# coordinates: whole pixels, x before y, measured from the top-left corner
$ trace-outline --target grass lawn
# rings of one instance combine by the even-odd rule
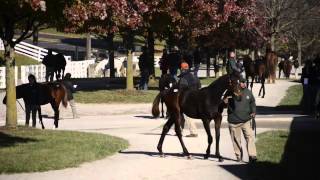
[[[21,55],[17,53],[15,53],[16,65],[17,66],[27,65],[31,65],[40,64],[40,62],[38,62],[38,61],[23,55]],[[0,66],[5,66],[4,63],[4,58],[3,53],[5,52],[1,51],[0,52]]]
[[[256,144],[257,148],[258,156],[259,161],[265,161],[273,163],[279,163],[281,159],[281,157],[284,151],[284,147],[287,140],[288,135],[288,131],[270,131],[260,134],[258,134],[258,140]]]
[[[299,106],[302,99],[303,94],[303,90],[302,85],[293,85],[295,86],[291,86],[287,91],[285,96],[281,101],[278,106]]]
[[[82,103],[151,103],[159,92],[158,90],[139,91],[137,90],[130,91],[124,90],[100,90],[98,91],[80,91],[75,93],[74,95],[77,102]]]
[[[2,127],[0,129],[0,173],[38,172],[43,171],[62,169],[69,167],[76,167],[85,162],[97,160],[113,154],[128,147],[128,142],[123,139],[107,135],[100,134],[65,131],[42,130],[31,128],[20,127],[16,130],[7,130]]]

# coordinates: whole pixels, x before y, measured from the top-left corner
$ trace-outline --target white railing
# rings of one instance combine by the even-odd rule
[[[73,79],[74,78],[84,78],[88,77],[88,69],[89,65],[94,63],[94,60],[85,60],[83,61],[67,61],[66,69],[65,70],[65,74],[67,73],[71,73]],[[21,83],[27,83],[28,81],[27,77],[28,77],[29,74],[31,74],[35,75],[38,82],[45,82],[46,68],[43,64],[39,64],[41,65],[35,65],[21,66]]]
[[[6,74],[5,69],[6,71],[5,67],[0,67],[0,89],[2,89],[6,88]],[[18,74],[17,67],[15,67],[15,83],[17,86]]]
[[[15,51],[16,53],[24,55],[29,57],[38,61],[42,61],[43,57],[47,55],[48,51],[48,50],[38,46],[33,45],[28,43],[22,42],[21,42],[15,46]],[[2,41],[0,38],[0,50],[4,50],[4,46]],[[71,56],[65,56],[66,60],[72,61],[71,60]],[[53,52],[53,54],[57,54],[57,52]]]

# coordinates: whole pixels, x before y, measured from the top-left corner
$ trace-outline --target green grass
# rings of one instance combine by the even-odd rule
[[[3,128],[0,129],[0,173],[38,172],[51,170],[62,169],[69,167],[76,167],[85,162],[97,160],[113,154],[128,147],[128,142],[123,139],[107,135],[100,134],[65,131],[42,130],[30,128],[19,127],[17,130],[7,130]]]
[[[289,89],[287,91],[285,96],[281,101],[278,106],[299,106],[302,99],[303,93],[302,85],[296,85],[289,87]]]
[[[273,163],[279,163],[281,159],[282,154],[283,154],[288,135],[288,131],[267,131],[269,132],[265,132],[258,135],[258,140],[256,144],[257,148],[258,156],[259,161],[265,161]]]
[[[101,90],[97,91],[80,91],[74,94],[76,101],[80,103],[151,103],[159,92],[158,90],[139,91],[135,90],[131,91],[123,90]]]
[[[26,56],[15,53],[16,66],[29,65],[41,64],[39,63],[41,62],[37,62],[39,61],[33,59]],[[4,66],[4,60],[3,51],[0,51],[0,66]]]

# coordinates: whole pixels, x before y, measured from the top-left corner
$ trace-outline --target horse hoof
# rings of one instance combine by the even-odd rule
[[[210,156],[206,155],[205,154],[204,159],[208,159],[209,157]]]
[[[165,158],[165,155],[164,154],[160,154],[160,156],[161,158]]]
[[[193,156],[192,155],[188,155],[187,158],[189,160],[193,160]]]
[[[223,162],[225,160],[221,157],[217,160],[219,160],[219,162]]]

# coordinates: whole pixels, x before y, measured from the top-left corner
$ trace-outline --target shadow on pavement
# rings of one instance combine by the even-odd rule
[[[313,120],[307,119],[303,119],[303,117],[298,117],[293,120],[291,125],[288,137],[284,148],[284,152],[279,163],[274,163],[266,161],[259,161],[252,165],[221,165],[221,167],[241,179],[309,179],[320,179],[319,167],[317,164],[320,160],[319,151],[320,153],[320,145],[319,141],[320,135],[320,121]],[[259,157],[259,151],[258,153],[258,159]]]
[[[160,157],[160,156],[159,152],[155,152],[141,151],[119,151],[119,153],[124,154],[138,154],[150,156],[155,157]],[[218,160],[217,156],[213,155],[210,155],[209,159],[204,159],[204,154],[198,153],[190,153],[191,157],[192,156],[191,160],[194,159],[206,160],[213,161],[218,161]],[[182,157],[187,159],[187,156],[184,156],[183,153],[164,153],[165,157],[176,157],[180,158]],[[224,160],[236,161],[234,159],[230,159],[230,158],[223,157]]]

